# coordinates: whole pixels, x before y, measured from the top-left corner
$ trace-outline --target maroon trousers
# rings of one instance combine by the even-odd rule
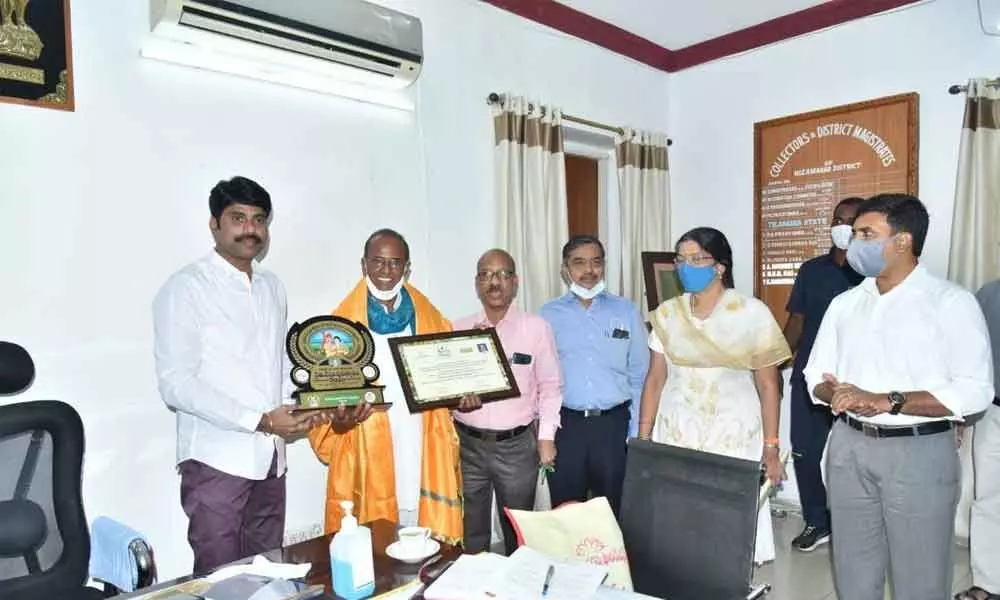
[[[182,508],[189,519],[188,540],[194,552],[194,574],[203,574],[225,564],[281,547],[284,529],[286,492],[284,475],[276,478],[276,455],[265,480],[250,480],[224,473],[198,461],[188,460],[180,463]]]

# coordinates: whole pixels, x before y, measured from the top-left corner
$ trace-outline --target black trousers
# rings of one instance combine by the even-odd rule
[[[828,407],[813,404],[804,379],[791,379],[791,439],[796,479],[805,523],[819,528],[829,530],[830,524],[826,489],[823,483],[821,473],[821,460],[833,421],[832,414]]]
[[[553,508],[567,501],[587,501],[589,492],[593,497],[606,496],[617,518],[619,509],[626,462],[627,439],[630,416],[629,405],[627,403],[596,416],[584,417],[582,413],[563,408],[561,412],[561,427],[557,432],[555,441],[557,453],[554,472],[549,475],[550,494]]]

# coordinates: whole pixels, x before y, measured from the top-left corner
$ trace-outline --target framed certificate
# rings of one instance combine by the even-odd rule
[[[520,391],[495,329],[487,328],[392,338],[388,340],[395,365],[410,412],[415,413],[438,408],[456,407],[464,395],[475,394],[484,402],[505,399],[520,396]]]

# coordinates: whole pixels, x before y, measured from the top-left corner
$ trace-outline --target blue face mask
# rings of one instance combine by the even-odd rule
[[[865,277],[877,277],[886,268],[886,260],[884,254],[885,244],[893,238],[878,240],[864,240],[855,238],[851,241],[847,251],[847,260],[850,266],[859,274]]]
[[[699,293],[705,290],[717,277],[717,272],[714,265],[698,266],[692,266],[687,263],[683,263],[678,266],[678,275],[681,282],[687,292],[694,293]]]

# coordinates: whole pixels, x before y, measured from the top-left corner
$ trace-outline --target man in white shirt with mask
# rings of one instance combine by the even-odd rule
[[[894,597],[909,600],[939,600],[950,596],[953,573],[954,519],[958,499],[960,470],[955,428],[967,416],[985,410],[993,401],[993,370],[989,336],[981,309],[971,292],[935,276],[918,264],[930,221],[925,207],[916,197],[900,194],[883,194],[866,200],[858,209],[847,261],[866,281],[834,299],[823,320],[804,373],[810,390],[819,402],[830,405],[836,420],[830,436],[826,469],[832,522],[834,569],[838,596],[850,600],[883,600],[886,571],[891,568]]]
[[[646,326],[636,306],[625,298],[608,293],[605,284],[605,251],[603,245],[595,236],[573,236],[563,247],[562,275],[571,288],[565,295],[547,302],[539,313],[550,325],[555,336],[564,385],[560,428],[556,434],[556,467],[549,477],[552,507],[568,501],[586,501],[589,490],[594,496],[605,496],[617,516],[624,477],[627,439],[637,436],[639,402],[649,363]]]

